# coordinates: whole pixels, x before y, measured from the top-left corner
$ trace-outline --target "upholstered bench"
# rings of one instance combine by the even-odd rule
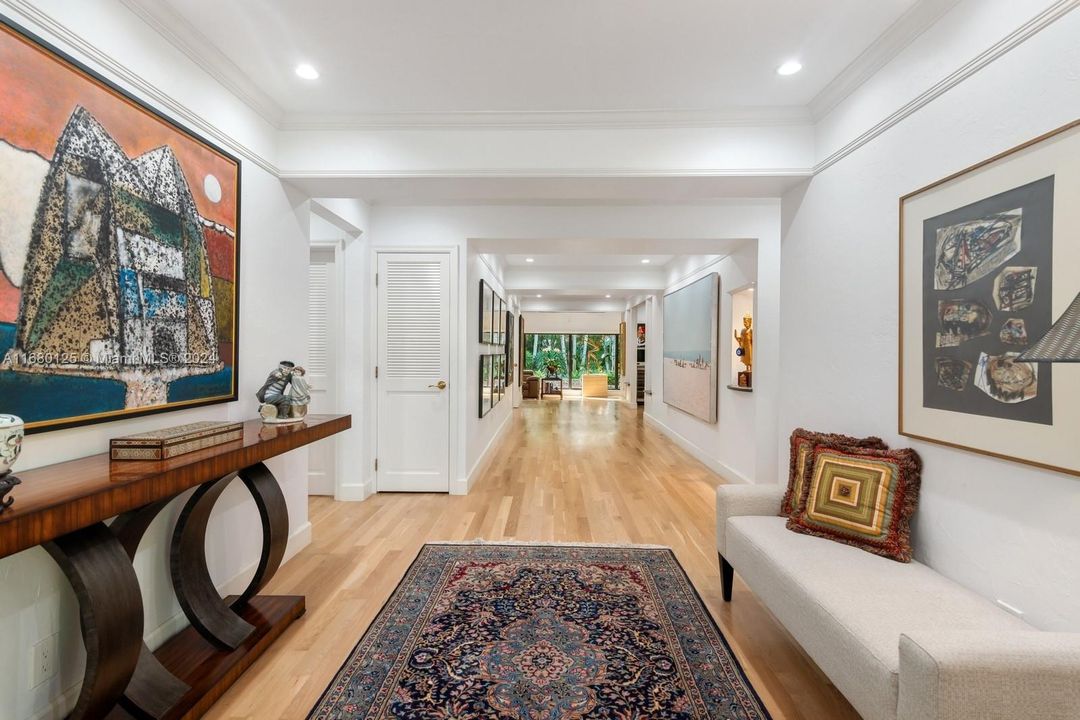
[[[730,601],[734,569],[866,720],[1080,720],[1080,633],[1043,633],[923,564],[897,562],[843,544],[786,530],[786,519],[777,516],[785,488],[781,486],[724,485],[717,488],[717,540],[724,599]]]

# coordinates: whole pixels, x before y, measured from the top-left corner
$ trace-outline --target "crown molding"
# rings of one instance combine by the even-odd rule
[[[162,91],[149,81],[91,43],[52,16],[38,8],[27,0],[0,0],[0,4],[12,10],[35,29],[74,50],[104,75],[125,86],[142,101],[153,105],[178,121],[236,153],[245,157],[272,175],[279,175],[277,167],[266,158],[206,120],[182,102]]]
[[[197,28],[191,24],[170,6],[159,0],[120,0],[121,3],[203,70],[276,129],[284,111],[215,45]]]
[[[814,97],[809,104],[808,111],[815,121],[823,118],[954,7],[959,4],[960,0],[919,0],[877,38]]]
[[[815,164],[812,171],[815,175],[832,166],[920,110],[933,101],[1037,34],[1080,6],[1080,0],[1056,0],[1047,8],[1001,39],[875,125],[839,149]]]
[[[283,180],[336,179],[420,179],[424,178],[447,179],[489,178],[510,179],[577,178],[643,178],[780,177],[807,178],[812,176],[813,168],[738,169],[662,168],[643,169],[639,168],[525,168],[517,169],[495,168],[427,168],[412,170],[380,170],[366,171],[282,169],[278,171],[278,177]]]
[[[562,169],[438,168],[398,171],[279,170],[272,161],[204,119],[199,114],[90,42],[28,0],[0,0],[20,21],[75,52],[107,76],[132,90],[133,94],[282,180],[318,179],[423,178],[787,177],[806,178],[826,170],[1080,6],[1080,0],[1059,0],[854,139],[809,168],[777,168],[773,169],[599,168]],[[275,107],[256,107],[261,102],[238,90],[206,58],[224,59],[219,51],[200,56],[199,40],[183,40],[162,23],[162,15],[144,12],[155,0],[120,0],[123,4],[278,130],[331,129],[545,128],[657,128],[813,124],[813,116],[809,108],[752,108],[711,111],[653,111],[514,113],[418,113],[321,119],[277,115]],[[958,0],[921,0],[812,102],[819,112],[840,101],[892,59]],[[202,38],[199,32],[180,18],[180,22]]]
[[[646,129],[811,125],[813,120],[808,109],[800,106],[779,106],[775,107],[736,107],[711,110],[668,110],[542,111],[489,111],[370,113],[339,115],[285,113],[277,127],[286,131],[486,129]]]

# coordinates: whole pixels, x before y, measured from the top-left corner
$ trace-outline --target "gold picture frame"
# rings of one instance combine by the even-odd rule
[[[239,396],[241,162],[237,157],[159,111],[59,49],[0,14],[0,75],[7,95],[0,112],[0,137],[8,151],[0,162],[0,188],[10,200],[0,214],[0,224],[7,228],[0,242],[0,385],[5,411],[22,417],[28,434],[233,401]]]
[[[899,198],[898,433],[914,439],[1080,477],[1080,446],[1074,441],[1080,428],[1080,376],[1060,366],[1020,362],[1016,356],[1045,333],[1080,291],[1080,210],[1068,199],[1080,196],[1080,120],[1074,121]]]

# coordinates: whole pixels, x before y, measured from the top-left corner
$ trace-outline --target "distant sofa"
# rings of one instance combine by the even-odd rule
[[[522,398],[527,399],[540,399],[540,381],[539,377],[535,376],[532,371],[524,370],[522,378]]]
[[[1080,633],[1041,632],[921,563],[899,563],[846,545],[786,530],[786,519],[777,516],[785,486],[722,485],[716,490],[717,536],[724,600],[730,601],[734,570],[793,636],[865,720],[1077,720],[1080,716]]]

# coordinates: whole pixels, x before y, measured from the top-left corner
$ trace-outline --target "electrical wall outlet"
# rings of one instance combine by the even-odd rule
[[[32,666],[30,676],[31,689],[56,676],[58,667],[58,634],[53,634],[36,643],[32,649]]]

